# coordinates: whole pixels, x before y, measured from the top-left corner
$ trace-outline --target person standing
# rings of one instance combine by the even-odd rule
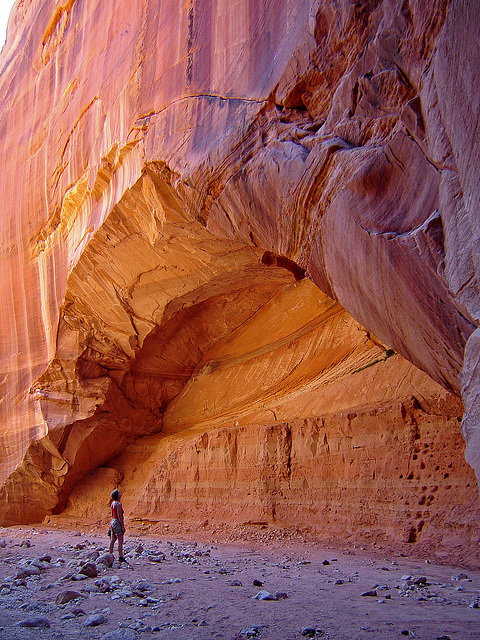
[[[118,488],[111,492],[111,502],[110,504],[112,516],[109,535],[110,535],[110,543],[109,552],[113,555],[114,546],[116,541],[118,540],[118,544],[119,562],[126,562],[126,561],[123,555],[123,545],[125,529],[123,508],[120,499],[122,495]]]

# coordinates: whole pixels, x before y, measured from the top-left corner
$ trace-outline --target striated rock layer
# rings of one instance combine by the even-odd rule
[[[123,502],[128,515],[129,529],[148,526],[164,534],[178,526],[211,535],[219,525],[227,523],[224,534],[231,538],[248,535],[249,530],[270,527],[299,531],[336,543],[374,544],[412,550],[477,566],[480,560],[478,520],[480,505],[474,474],[464,459],[464,447],[461,436],[456,429],[458,405],[452,401],[422,408],[412,397],[403,403],[390,403],[379,408],[282,423],[238,426],[201,431],[195,429],[169,436],[159,434],[146,437],[129,446],[120,456],[86,476],[71,492],[66,509],[53,523],[106,524],[107,516],[105,497],[113,484],[120,483],[124,491]]]
[[[124,476],[140,496],[147,486],[152,497],[134,508],[152,515],[211,514],[218,518],[245,517],[305,521],[340,529],[374,525],[390,531],[384,492],[388,492],[399,524],[395,536],[428,537],[429,521],[443,531],[452,526],[448,504],[469,505],[475,498],[474,477],[458,460],[463,453],[457,433],[463,395],[467,460],[480,471],[478,395],[478,144],[479,102],[474,80],[479,69],[479,18],[472,4],[459,0],[426,2],[285,0],[239,3],[228,0],[111,3],[100,0],[18,0],[0,61],[0,134],[2,158],[0,239],[1,389],[0,520],[4,523],[35,521],[64,509],[72,489],[88,474],[121,454]],[[434,467],[415,475],[413,459],[437,442],[445,446]],[[471,541],[478,537],[473,506],[463,522]],[[134,461],[139,449],[145,459],[137,472]],[[260,478],[263,486],[255,493],[246,489]],[[431,510],[409,508],[417,498]],[[430,486],[440,488],[433,508]],[[122,475],[107,473],[110,487]],[[326,496],[334,486],[331,507]]]

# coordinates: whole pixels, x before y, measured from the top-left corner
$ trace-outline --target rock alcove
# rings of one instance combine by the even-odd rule
[[[329,535],[368,535],[427,546],[477,544],[478,499],[474,473],[465,461],[460,425],[463,412],[468,461],[477,467],[476,336],[478,309],[475,249],[477,204],[475,129],[479,107],[467,80],[478,66],[474,11],[460,2],[350,2],[341,7],[327,1],[245,3],[194,0],[183,7],[134,2],[125,8],[97,0],[59,4],[34,0],[17,5],[2,56],[0,82],[5,98],[0,119],[4,156],[1,276],[3,343],[1,523],[36,522],[57,514],[93,517],[115,483],[129,488],[124,497],[130,514],[138,519],[265,523],[327,531]]]

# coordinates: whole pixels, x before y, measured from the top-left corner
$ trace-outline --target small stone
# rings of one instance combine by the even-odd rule
[[[42,617],[36,617],[30,618],[16,623],[16,626],[34,628],[50,628],[50,623],[46,618]]]
[[[377,595],[378,595],[376,590],[371,590],[364,592],[360,595],[363,597],[377,597]]]
[[[162,585],[178,584],[182,582],[183,581],[179,578],[169,578],[171,579],[167,579],[161,582]]]
[[[308,627],[304,627],[301,632],[302,636],[307,637],[314,637],[316,634],[316,629],[314,628]]]
[[[253,582],[253,586],[255,586],[259,587],[263,586],[263,582],[257,579],[254,579]]]
[[[87,577],[85,574],[77,573],[72,575],[71,574],[70,579],[73,581],[82,581],[87,579]]]
[[[132,586],[134,590],[142,592],[145,592],[153,590],[153,588],[152,584],[145,579],[141,579],[132,585]]]
[[[84,575],[89,578],[93,578],[97,577],[98,574],[96,565],[92,562],[87,562],[89,563],[84,564],[79,571],[79,573]]]
[[[245,628],[240,631],[240,635],[244,635],[248,638],[254,638],[259,634],[261,630],[259,627],[251,626],[246,628]]]
[[[243,583],[241,581],[241,580],[236,579],[229,582],[229,586],[235,587],[239,587],[243,586]]]
[[[84,624],[85,627],[94,627],[99,626],[107,621],[104,615],[100,614],[90,614]]]
[[[325,559],[322,563],[322,565],[326,566],[330,565],[330,562],[329,561]]]
[[[103,564],[109,567],[113,565],[114,560],[114,556],[113,555],[109,553],[105,553],[105,554],[100,555],[98,559],[97,558],[97,563]]]
[[[278,600],[288,599],[288,593],[279,591],[275,593],[275,599]]]
[[[55,602],[56,605],[61,605],[66,604],[71,601],[77,599],[84,597],[83,595],[75,591],[68,590],[57,595]]]
[[[103,578],[94,582],[100,592],[103,593],[109,592],[111,588],[110,583],[107,578]]]
[[[94,584],[90,583],[86,583],[85,586],[82,587],[82,591],[84,591],[88,593],[93,593],[98,592],[98,589]]]
[[[71,610],[73,611],[71,612],[75,617],[79,617],[87,615],[86,614],[86,612],[82,609],[77,607]]]
[[[43,561],[38,558],[36,558],[30,562],[30,566],[32,566],[36,567],[41,571],[46,569],[50,566],[49,565],[48,563]]]
[[[71,612],[68,613],[60,617],[62,618],[59,618],[63,621],[66,620],[75,619],[76,616]]]
[[[40,570],[38,567],[29,565],[25,567],[18,570],[15,576],[16,580],[17,579],[25,578],[33,576],[40,575]]]
[[[427,583],[427,579],[425,576],[422,576],[415,578],[413,582],[416,585],[426,585]]]
[[[343,585],[344,583],[345,582],[341,579],[337,579],[334,584],[337,585]]]
[[[273,601],[277,600],[276,596],[264,590],[262,590],[256,594],[253,598],[253,599],[262,600],[268,600]]]

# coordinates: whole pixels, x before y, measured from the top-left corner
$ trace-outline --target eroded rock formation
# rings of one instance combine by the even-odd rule
[[[180,509],[221,518],[247,510],[282,521],[286,508],[300,524],[335,485],[338,513],[345,509],[345,496],[372,495],[379,528],[388,526],[381,495],[388,490],[428,504],[418,517],[396,508],[400,532],[416,537],[428,529],[429,517],[446,530],[445,506],[453,480],[437,476],[447,463],[458,470],[457,504],[468,505],[475,497],[474,476],[461,465],[458,431],[462,374],[467,460],[478,469],[478,317],[477,254],[478,92],[471,89],[478,67],[478,15],[469,2],[439,0],[428,2],[281,0],[267,3],[199,0],[183,3],[27,0],[17,3],[0,63],[2,157],[4,161],[1,197],[2,440],[0,517],[2,522],[35,521],[64,509],[71,491],[89,472],[108,464],[107,484],[122,478],[139,492],[148,487],[154,497],[143,505],[150,515],[172,515],[180,495]],[[411,464],[438,438],[448,445],[416,475]],[[255,499],[246,498],[252,467],[263,480]],[[220,488],[237,498],[232,512],[213,496]],[[330,516],[331,527],[357,526],[359,519]],[[443,498],[433,508],[429,485],[438,487]],[[125,462],[139,450],[145,465]],[[330,462],[331,441],[343,457]],[[387,461],[401,458],[394,472]],[[352,485],[344,480],[356,468]]]

